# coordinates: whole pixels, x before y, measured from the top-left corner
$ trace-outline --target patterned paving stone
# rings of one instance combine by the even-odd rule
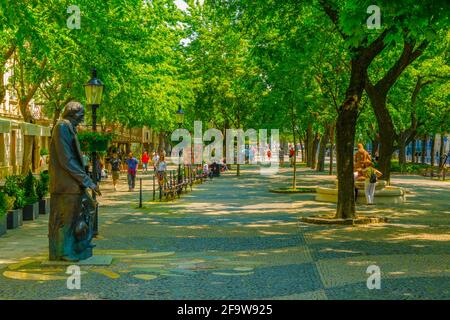
[[[423,278],[386,279],[381,281],[381,288],[369,290],[365,282],[356,283],[333,288],[329,288],[325,290],[328,299],[365,299],[369,300],[373,299],[382,300],[395,300],[424,299],[450,299],[450,278],[446,277],[431,278],[425,277]]]
[[[193,191],[172,202],[146,203],[145,208],[137,209],[138,194],[126,192],[124,176],[118,192],[114,193],[108,181],[103,184],[103,195],[100,199],[100,236],[96,241],[95,254],[113,256],[112,265],[105,267],[82,266],[82,284],[80,290],[67,290],[64,268],[50,270],[40,265],[47,255],[47,217],[43,216],[0,238],[0,298],[17,299],[413,299],[450,298],[450,254],[448,248],[450,241],[450,184],[437,184],[424,178],[394,176],[392,182],[408,189],[408,201],[402,206],[358,206],[359,213],[388,216],[391,222],[385,225],[357,227],[341,227],[309,225],[300,222],[301,216],[334,212],[335,204],[315,202],[313,195],[304,194],[288,195],[269,193],[269,186],[290,184],[291,170],[284,169],[274,178],[260,176],[255,168],[243,167],[242,176],[238,178],[231,174],[195,187]],[[334,177],[301,169],[299,173],[301,185],[333,184]],[[373,264],[381,267],[381,290],[367,290],[367,267]],[[151,175],[144,178],[144,199],[151,199]]]

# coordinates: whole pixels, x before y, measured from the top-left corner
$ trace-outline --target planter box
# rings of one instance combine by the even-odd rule
[[[23,218],[22,209],[14,209],[16,210],[12,210],[8,211],[7,216],[7,229],[15,229],[22,225],[23,223]]]
[[[39,202],[36,202],[36,203],[28,205],[26,205],[23,209],[23,220],[26,221],[31,221],[37,219],[39,215]]]
[[[50,198],[46,198],[39,200],[39,214],[45,215],[50,213]]]
[[[6,233],[7,229],[7,216],[6,214],[2,217],[0,217],[0,236],[4,235]]]

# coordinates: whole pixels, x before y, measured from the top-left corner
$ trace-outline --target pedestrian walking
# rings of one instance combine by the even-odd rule
[[[142,172],[148,173],[148,163],[150,159],[150,157],[147,152],[148,151],[145,151],[142,156],[141,158],[142,164]]]
[[[157,152],[153,152],[153,156],[152,159],[154,171],[156,174],[157,170],[157,166],[159,161],[159,156]]]
[[[114,191],[117,191],[117,183],[120,177],[120,174],[122,162],[119,157],[117,153],[113,153],[113,155],[109,162],[111,164],[111,168],[113,184]]]
[[[158,183],[160,187],[163,187],[164,184],[167,167],[167,165],[165,161],[165,157],[166,156],[162,155],[161,156],[157,163],[156,164],[156,170],[158,181]]]
[[[374,168],[372,163],[369,159],[365,164],[365,168],[361,170],[365,178],[365,192],[366,200],[368,205],[373,205],[374,203],[374,198],[376,183],[378,179],[378,178],[382,176],[381,172]]]
[[[128,167],[127,177],[128,179],[129,191],[134,191],[135,186],[135,182],[138,164],[139,162],[134,156],[133,158],[133,154],[130,152],[128,157],[125,161]]]
[[[294,164],[294,159],[295,151],[293,147],[291,146],[290,145],[289,154],[290,166],[291,168]]]

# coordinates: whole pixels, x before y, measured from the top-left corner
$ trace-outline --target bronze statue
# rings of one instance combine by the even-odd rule
[[[356,146],[358,146],[358,151],[355,153],[354,158],[354,171],[357,172],[365,168],[365,165],[367,161],[371,161],[371,157],[370,154],[366,151],[361,143],[360,143]]]
[[[62,116],[53,129],[51,138],[49,171],[50,177],[51,211],[49,219],[49,260],[77,261],[86,259],[92,256],[92,250],[94,246],[91,242],[93,235],[93,216],[95,212],[96,204],[87,191],[87,189],[91,189],[101,196],[99,188],[91,179],[85,171],[77,135],[77,126],[84,121],[84,108],[80,103],[71,101],[65,106]]]

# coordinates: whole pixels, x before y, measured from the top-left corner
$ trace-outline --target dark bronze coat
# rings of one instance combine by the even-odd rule
[[[76,135],[76,131],[69,120],[62,119],[57,123],[53,129],[50,150],[50,161],[49,165],[50,181],[50,193],[59,194],[80,194],[85,189],[90,187],[95,188],[94,183],[86,173],[84,169],[79,143]]]

